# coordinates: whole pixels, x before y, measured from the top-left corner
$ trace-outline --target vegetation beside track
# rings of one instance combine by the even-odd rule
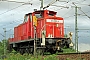
[[[58,60],[58,58],[56,58],[56,55],[42,56],[38,55],[39,56],[34,56],[30,54],[28,55],[29,54],[24,54],[22,55],[18,53],[17,54],[11,53],[10,54],[9,53],[5,59],[6,60]],[[0,59],[0,60],[4,60],[2,59]]]
[[[75,53],[76,51],[72,48],[63,48],[62,51],[63,49],[63,53]]]
[[[7,54],[6,57],[6,59],[4,60],[60,60],[56,57],[57,55],[57,53],[52,55],[44,56],[39,56],[41,55],[34,56],[30,54],[24,53],[26,54],[20,55],[22,54],[18,53],[14,50],[12,52]],[[74,51],[70,48],[68,49],[63,49],[64,53],[66,53],[70,52],[71,49],[72,53]],[[1,60],[3,60],[3,58],[0,59]],[[69,58],[68,57],[68,59],[69,59]]]

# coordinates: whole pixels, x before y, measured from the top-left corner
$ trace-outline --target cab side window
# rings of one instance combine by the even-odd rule
[[[24,20],[24,22],[27,22],[29,17],[28,15],[25,15]]]

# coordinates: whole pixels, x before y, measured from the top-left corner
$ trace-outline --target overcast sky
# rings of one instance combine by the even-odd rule
[[[40,4],[41,4],[40,0],[8,0],[11,1],[15,1],[19,2],[32,3],[32,5],[28,4],[20,3],[10,2],[4,1],[0,1],[0,40],[4,39],[5,38],[1,35],[4,35],[4,31],[3,28],[6,28],[7,33],[6,31],[6,33],[7,39],[9,36],[10,38],[13,33],[13,31],[14,27],[22,23],[23,21],[24,15],[30,12],[33,12],[34,8],[35,9],[39,10],[40,8]],[[83,12],[81,12],[78,8],[78,14],[82,14],[80,15],[78,15],[78,28],[80,29],[84,28],[82,29],[90,29],[90,19],[82,13],[85,12],[86,15],[90,16],[90,5],[89,7],[90,3],[90,0],[61,0],[59,1],[58,1],[51,5],[50,7],[46,8],[46,9],[55,11],[57,12],[57,16],[63,17],[64,19],[64,27],[66,28],[66,32],[64,33],[68,33],[69,31],[73,32],[73,43],[75,40],[74,36],[75,34],[75,7],[73,6],[77,5]],[[79,50],[83,50],[82,51],[86,50],[90,50],[90,30],[79,30],[78,33],[79,38],[78,36],[79,44]],[[44,7],[46,6],[53,1],[56,1],[54,0],[44,0]],[[63,7],[57,7],[59,6],[65,6]],[[72,4],[74,1],[75,5]],[[67,2],[62,2],[62,1],[66,1]],[[57,5],[58,6],[53,6],[53,5]],[[70,8],[65,8],[65,7],[69,7]],[[86,46],[89,48],[85,48]],[[83,47],[84,45],[85,47]]]

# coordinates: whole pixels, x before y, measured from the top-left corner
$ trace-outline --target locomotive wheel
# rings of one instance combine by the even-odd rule
[[[50,49],[50,53],[53,54],[57,53],[56,52],[56,50]]]
[[[30,48],[30,53],[33,54],[34,50],[33,48]]]
[[[29,54],[29,49],[27,47],[25,50],[25,53]]]
[[[24,55],[22,54],[24,54],[23,49],[19,49],[20,54]]]
[[[37,51],[37,55],[43,55],[44,53],[43,49],[37,49],[36,53]]]
[[[55,54],[57,52],[55,51],[50,51],[51,54]]]
[[[69,48],[69,44],[66,44],[66,47]]]

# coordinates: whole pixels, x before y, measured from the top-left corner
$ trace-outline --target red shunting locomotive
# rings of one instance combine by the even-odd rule
[[[10,49],[13,49],[23,54],[23,53],[27,52],[29,53],[33,53],[34,51],[34,42],[35,44],[36,49],[37,53],[39,50],[41,53],[46,52],[55,53],[57,51],[61,51],[61,47],[62,48],[65,46],[69,48],[70,42],[71,44],[71,39],[68,37],[69,38],[65,37],[64,36],[64,21],[62,17],[57,17],[56,14],[57,12],[46,10],[38,10],[40,11],[35,11],[31,13],[26,14],[24,18],[24,22],[16,27],[14,27],[14,38],[10,38],[9,41]]]

